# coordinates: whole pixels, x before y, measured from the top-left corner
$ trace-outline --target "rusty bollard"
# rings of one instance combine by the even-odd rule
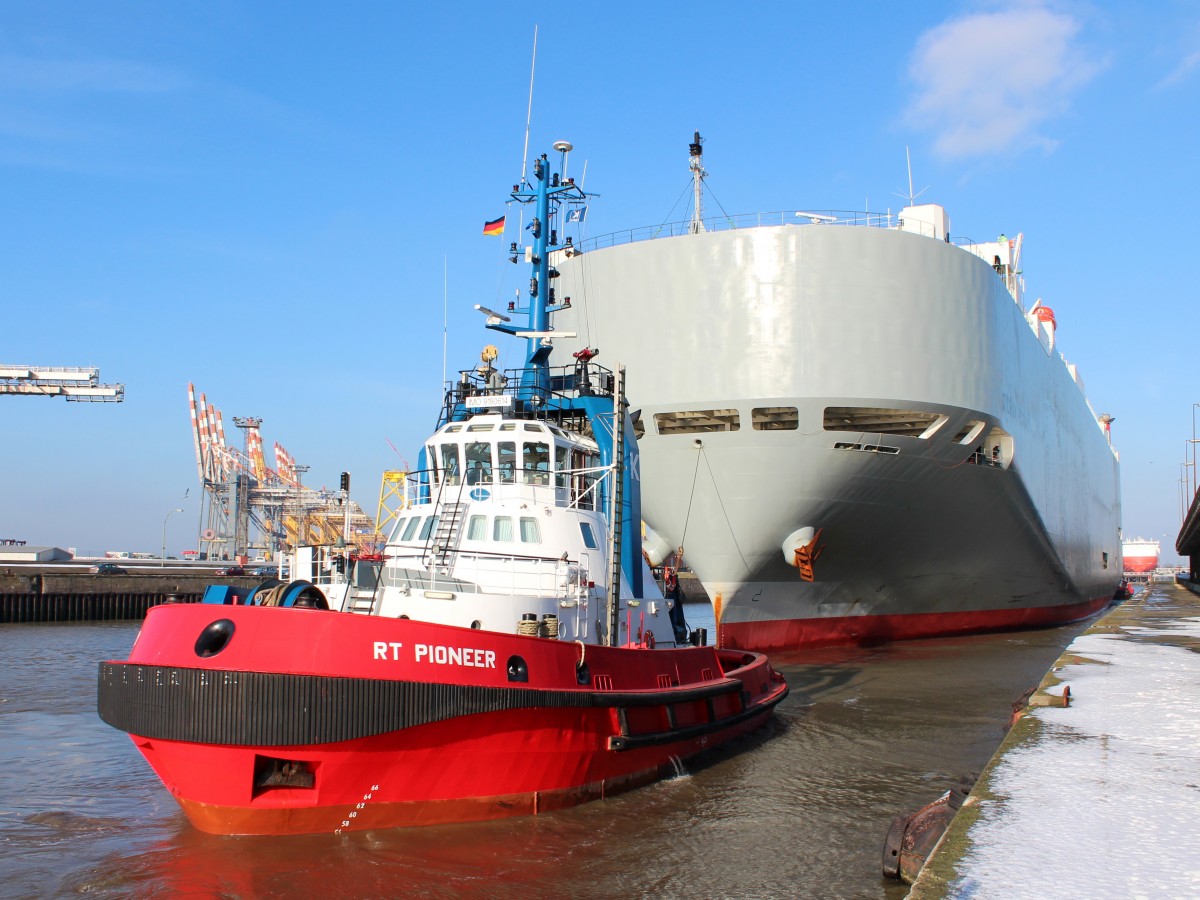
[[[910,884],[914,881],[956,813],[969,794],[975,778],[969,778],[961,785],[953,787],[940,797],[915,812],[895,817],[892,821],[883,850],[882,870],[885,877],[898,879]]]

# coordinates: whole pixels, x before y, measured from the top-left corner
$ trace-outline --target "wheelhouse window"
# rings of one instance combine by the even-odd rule
[[[516,443],[512,441],[498,441],[497,448],[498,479],[500,483],[512,484],[515,480],[515,473],[517,465],[517,458]]]
[[[492,445],[488,442],[470,442],[465,445],[465,459],[468,484],[492,483]]]
[[[401,536],[408,520],[407,517],[400,517],[397,521],[393,529],[388,542],[395,542],[402,539]]]
[[[487,533],[487,517],[482,515],[473,515],[469,518],[466,539],[481,541],[486,539]]]
[[[441,444],[442,467],[444,472],[445,483],[452,485],[460,484],[459,448],[457,444]]]
[[[738,430],[740,426],[740,415],[736,409],[712,409],[710,410],[684,410],[660,413],[656,413],[654,417],[658,434],[662,435],[673,434],[706,433]]]
[[[526,483],[544,485],[549,484],[550,455],[549,444],[540,442],[534,443],[524,443],[524,451],[523,466]]]
[[[555,443],[555,473],[556,487],[564,489],[568,486],[568,473],[570,458],[570,451],[566,445]]]
[[[519,522],[520,526],[520,538],[522,543],[541,543],[540,526],[537,519],[530,517],[521,517]]]
[[[439,517],[436,514],[431,516],[426,517],[419,533],[419,539],[423,541],[428,540],[435,527]]]
[[[414,516],[409,521],[402,538],[403,541],[409,541],[413,539],[421,522],[421,516]]]

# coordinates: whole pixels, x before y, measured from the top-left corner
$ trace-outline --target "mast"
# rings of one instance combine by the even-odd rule
[[[704,232],[702,201],[703,180],[707,174],[702,165],[703,141],[698,130],[694,132],[694,140],[689,146],[689,167],[692,175],[693,185],[693,213],[689,228],[689,233],[695,234]]]
[[[559,274],[550,265],[550,252],[558,246],[557,216],[560,204],[565,200],[584,201],[587,196],[571,179],[552,173],[547,154],[543,154],[534,161],[531,184],[527,179],[514,186],[511,196],[513,200],[525,204],[534,204],[535,214],[528,227],[533,243],[526,251],[533,267],[527,294],[528,300],[527,330],[521,330],[489,318],[488,327],[527,339],[527,354],[518,399],[535,404],[545,403],[550,391],[548,358],[551,352],[549,314],[555,302],[551,279]],[[569,141],[557,141],[553,148],[561,153],[561,165],[565,168],[567,155],[573,147]],[[516,242],[511,247],[515,260]]]

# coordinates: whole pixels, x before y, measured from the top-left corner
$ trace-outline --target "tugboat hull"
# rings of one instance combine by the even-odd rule
[[[198,829],[218,834],[297,834],[459,822],[532,814],[574,805],[654,781],[677,771],[677,764],[762,726],[788,688],[762,655],[703,647],[646,650],[587,646],[555,640],[316,610],[202,604],[152,608],[128,661],[100,664],[99,709],[102,719],[126,731]],[[208,657],[214,630],[229,635]]]

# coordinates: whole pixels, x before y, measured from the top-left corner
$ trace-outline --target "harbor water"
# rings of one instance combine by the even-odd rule
[[[901,898],[907,887],[881,878],[882,847],[892,816],[913,810],[985,766],[1005,734],[1014,701],[1037,682],[1085,623],[1053,629],[811,653],[780,665],[792,689],[769,728],[667,782],[553,814],[457,826],[282,838],[215,837],[194,830],[127,737],[96,717],[96,663],[126,656],[139,626],[134,622],[0,625],[0,897],[100,896],[389,897],[405,893],[426,897],[792,897]],[[715,633],[707,605],[688,605],[689,622]]]

